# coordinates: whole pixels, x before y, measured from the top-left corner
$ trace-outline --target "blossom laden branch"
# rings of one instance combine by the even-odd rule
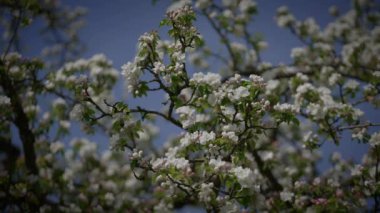
[[[370,122],[366,123],[359,124],[355,125],[347,126],[336,127],[337,131],[340,131],[352,129],[357,129],[371,127],[376,127],[380,126],[380,123],[373,123]]]

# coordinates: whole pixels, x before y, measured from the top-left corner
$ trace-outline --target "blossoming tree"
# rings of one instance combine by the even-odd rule
[[[200,0],[175,2],[159,25],[168,31],[168,40],[163,40],[155,30],[140,36],[136,57],[124,65],[119,73],[104,55],[96,55],[88,59],[76,59],[82,48],[77,32],[82,24],[81,17],[85,11],[81,8],[74,9],[63,7],[56,1],[12,1],[2,0],[0,6],[2,23],[6,32],[0,63],[0,149],[2,158],[0,177],[0,208],[7,212],[49,212],[53,211],[76,212],[86,211],[95,212],[167,212],[188,205],[197,206],[210,212],[302,211],[380,211],[380,130],[375,116],[369,116],[359,108],[372,105],[378,113],[380,86],[380,21],[379,4],[369,0],[354,0],[350,11],[341,15],[336,7],[329,9],[335,20],[322,29],[313,18],[298,21],[286,7],[278,8],[276,18],[277,24],[293,33],[304,44],[291,50],[292,63],[275,65],[262,60],[261,52],[268,44],[249,30],[253,19],[259,9],[253,0],[223,1]],[[361,162],[345,161],[338,152],[331,155],[331,168],[320,173],[316,168],[320,155],[320,147],[327,143],[346,143],[351,141],[368,144],[368,151]],[[43,19],[47,22],[44,34],[50,45],[39,58],[29,58],[22,55],[19,46],[20,29],[33,25],[34,20]],[[158,110],[142,106],[132,107],[128,100],[118,100],[110,94],[119,77],[125,78],[128,92],[136,98],[153,94],[164,94],[164,109]],[[109,150],[98,150],[96,144],[85,138],[73,138],[69,145],[60,142],[64,136],[70,135],[70,125],[78,121],[85,133],[103,133],[109,137]],[[214,50],[208,47],[197,30],[195,21],[197,16],[203,16],[219,38],[224,51]],[[152,143],[158,133],[154,123],[158,117],[182,132],[157,150]],[[210,59],[220,61],[220,71],[209,63]],[[53,100],[47,106],[46,100]]]

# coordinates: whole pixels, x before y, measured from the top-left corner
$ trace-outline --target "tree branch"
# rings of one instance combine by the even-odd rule
[[[380,123],[374,123],[368,122],[370,123],[365,123],[361,124],[348,126],[338,127],[337,130],[339,131],[348,130],[346,129],[351,129],[364,128],[371,127],[380,126]]]
[[[38,169],[36,163],[36,155],[34,147],[35,139],[35,135],[29,127],[29,120],[26,114],[23,109],[21,100],[18,95],[18,90],[14,86],[10,78],[6,72],[4,61],[0,61],[0,83],[6,95],[10,98],[11,106],[15,116],[13,122],[17,127],[19,131],[20,138],[22,142],[25,159],[25,163],[28,170],[33,174],[38,174]]]

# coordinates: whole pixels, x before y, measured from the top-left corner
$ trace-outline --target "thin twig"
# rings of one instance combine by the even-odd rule
[[[346,129],[351,129],[364,128],[371,127],[380,126],[380,123],[374,123],[368,122],[370,123],[365,123],[361,124],[348,126],[338,127],[337,130],[339,131],[348,130]]]

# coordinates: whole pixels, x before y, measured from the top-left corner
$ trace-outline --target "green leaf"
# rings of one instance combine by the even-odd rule
[[[197,47],[201,47],[204,46],[205,43],[203,39],[202,40],[199,36],[195,36],[194,39],[195,44]]]
[[[160,27],[165,26],[169,26],[171,23],[172,22],[168,19],[163,19],[160,23],[159,25]]]

